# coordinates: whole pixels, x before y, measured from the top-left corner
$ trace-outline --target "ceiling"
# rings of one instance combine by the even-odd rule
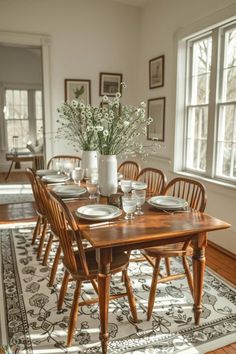
[[[142,7],[146,5],[149,0],[111,0],[114,1],[122,3],[133,6]]]

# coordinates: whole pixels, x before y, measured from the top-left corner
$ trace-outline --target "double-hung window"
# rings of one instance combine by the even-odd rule
[[[184,156],[183,169],[189,173],[201,175],[212,179],[221,180],[232,183],[236,183],[236,22],[217,27],[200,35],[191,38],[187,40],[187,52],[185,110]]]
[[[42,139],[43,129],[42,130],[43,125],[42,92],[41,90],[29,89],[20,89],[16,88],[10,89],[10,88],[5,90],[5,107],[4,111],[5,115],[5,129],[6,133],[5,140],[6,149],[9,151],[13,148],[24,148],[29,140],[35,143],[40,139]]]

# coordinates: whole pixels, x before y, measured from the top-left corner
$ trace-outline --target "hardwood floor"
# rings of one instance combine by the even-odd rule
[[[232,283],[236,285],[236,259],[233,258],[223,253],[219,250],[215,248],[213,244],[212,243],[208,245],[206,253],[206,261],[207,265],[217,273]],[[207,354],[223,354],[227,353],[229,354],[236,353],[236,342],[218,349],[217,350],[208,352]]]
[[[209,243],[207,248],[206,255],[206,260],[207,265],[217,273],[232,283],[236,285],[236,256],[232,257],[229,255],[222,253],[222,251],[215,248],[213,243]],[[22,171],[15,171],[11,174],[7,183],[16,183],[14,182],[29,183],[26,174]],[[221,348],[214,351],[209,352],[206,354],[224,354],[228,353],[229,354],[236,353],[236,342]],[[4,178],[6,173],[0,173],[0,183],[5,183]]]

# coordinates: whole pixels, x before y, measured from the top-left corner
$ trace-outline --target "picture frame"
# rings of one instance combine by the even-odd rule
[[[85,79],[66,79],[64,80],[65,90],[65,101],[77,100],[78,99],[77,94],[81,91],[83,86],[83,92],[80,96],[79,94],[79,99],[83,100],[85,104],[91,104],[91,80]]]
[[[99,88],[99,95],[102,96],[106,95],[106,96],[110,97],[114,97],[117,92],[123,93],[122,92],[122,88],[121,84],[123,76],[121,73],[106,73],[102,72],[100,73]]]
[[[147,139],[150,140],[164,141],[165,135],[164,136],[165,130],[165,109],[166,101],[165,97],[162,97],[158,98],[153,98],[148,100],[148,117],[151,117],[154,121],[148,125],[147,130]]]
[[[150,60],[149,61],[149,88],[152,89],[165,86],[164,85],[164,55],[159,56]]]

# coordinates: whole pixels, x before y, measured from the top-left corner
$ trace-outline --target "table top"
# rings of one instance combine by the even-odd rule
[[[23,154],[19,153],[15,154],[10,153],[6,153],[6,160],[8,161],[12,161],[13,159],[13,161],[17,160],[26,161],[31,160],[35,157],[43,157],[43,155],[42,153],[38,153],[34,154],[29,152],[30,153],[21,153]]]
[[[168,214],[153,207],[146,203],[143,207],[144,215],[140,216],[136,216],[134,220],[128,221],[124,220],[124,215],[116,219],[105,222],[92,222],[79,218],[75,215],[76,220],[78,220],[79,226],[84,236],[91,244],[95,248],[117,247],[126,244],[133,245],[144,242],[150,242],[158,240],[166,240],[176,238],[176,240],[181,237],[187,236],[190,234],[198,234],[202,232],[206,232],[228,228],[231,226],[230,224],[204,213],[194,211],[184,212],[176,212],[172,214]],[[73,213],[78,207],[87,203],[84,199],[79,202],[72,201],[67,203]],[[105,199],[101,200],[105,203]]]

